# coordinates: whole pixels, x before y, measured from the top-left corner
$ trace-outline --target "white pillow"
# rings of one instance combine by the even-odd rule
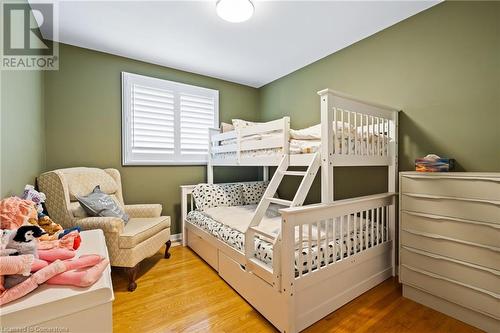
[[[321,124],[318,124],[307,128],[296,130],[290,129],[290,136],[292,139],[301,140],[320,140],[321,138]]]
[[[321,140],[321,124],[318,124],[304,129],[296,130],[290,129],[290,135],[291,139],[302,140]],[[333,122],[333,129],[334,133],[337,129],[344,127],[344,133],[348,133],[349,129],[353,130],[351,125],[351,129],[348,123],[339,121],[335,121],[337,122]]]
[[[234,126],[232,124],[224,123],[226,122],[221,122],[221,132],[223,133],[227,132],[232,131],[234,130]]]
[[[261,123],[246,121],[247,120],[237,119],[233,119],[232,122],[233,125],[235,130],[241,129],[243,128],[250,127]]]

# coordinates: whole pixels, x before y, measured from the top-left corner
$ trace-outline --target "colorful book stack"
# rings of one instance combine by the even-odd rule
[[[455,159],[443,158],[431,159],[421,158],[417,158],[415,162],[416,171],[423,172],[444,172],[453,171],[454,169]]]

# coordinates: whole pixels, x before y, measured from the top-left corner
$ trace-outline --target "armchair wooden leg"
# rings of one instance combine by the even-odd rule
[[[133,291],[136,289],[137,285],[135,281],[136,279],[137,273],[139,269],[139,263],[132,267],[126,267],[125,270],[127,274],[128,278],[128,291],[132,292]]]
[[[165,259],[169,259],[171,255],[169,252],[169,250],[171,246],[171,240],[168,240],[166,243],[166,247],[164,257]]]

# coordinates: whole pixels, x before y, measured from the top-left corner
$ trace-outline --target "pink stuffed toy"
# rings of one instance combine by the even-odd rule
[[[49,284],[58,285],[70,285],[78,287],[87,287],[92,285],[98,280],[109,263],[109,261],[98,255],[88,255],[72,260],[61,261],[57,260],[38,270],[23,281],[10,289],[6,289],[0,286],[0,306],[17,299],[36,289],[39,285],[45,282]],[[0,276],[11,274],[26,274],[26,271],[33,260],[33,255],[24,255],[26,256],[4,257],[0,257]]]
[[[24,296],[38,287],[38,285],[59,274],[64,272],[67,268],[65,264],[60,261],[56,261],[33,274],[23,281],[14,287],[2,291],[0,295],[0,306]],[[24,272],[26,268],[23,262],[25,259],[21,257],[0,257],[0,275],[4,276],[4,273],[12,273],[12,270],[3,270],[7,268],[13,268],[17,265],[20,269],[20,272]],[[14,260],[14,262],[7,262],[7,260]]]
[[[103,272],[109,264],[108,260],[98,255],[85,255],[74,259],[75,251],[59,244],[40,251],[35,245],[36,253],[22,253],[25,249],[31,251],[32,247],[30,244],[37,245],[36,234],[32,232],[33,226],[23,226],[19,231],[15,230],[6,233],[6,237],[0,237],[1,244],[5,251],[9,250],[8,247],[15,239],[22,240],[24,245],[16,248],[20,255],[10,257],[6,251],[7,256],[0,256],[0,306],[23,296],[34,290],[42,283],[57,285],[69,285],[79,287],[87,287],[92,285],[101,277]],[[4,284],[4,278],[8,279],[9,284]],[[66,235],[70,238],[75,236],[70,234]],[[0,229],[0,236],[5,232]],[[7,249],[3,244],[7,243]]]

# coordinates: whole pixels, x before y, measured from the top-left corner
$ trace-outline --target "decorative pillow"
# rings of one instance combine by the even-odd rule
[[[82,208],[86,211],[89,216],[110,217],[116,217],[120,218],[128,223],[129,217],[118,204],[111,196],[101,191],[98,184],[91,193],[86,196],[78,196],[76,197]]]
[[[227,132],[232,131],[234,130],[234,126],[232,124],[224,123],[226,122],[221,122],[221,132],[223,133]]]
[[[241,129],[243,128],[250,127],[260,123],[254,122],[238,119],[233,119],[232,122],[232,124],[235,130]]]
[[[241,184],[234,183],[236,184],[199,184],[194,188],[192,193],[197,210],[203,210],[214,207],[235,206],[240,206],[244,204]]]
[[[260,201],[270,181],[259,181],[257,182],[252,182],[242,183],[242,189],[244,205],[258,204]]]

